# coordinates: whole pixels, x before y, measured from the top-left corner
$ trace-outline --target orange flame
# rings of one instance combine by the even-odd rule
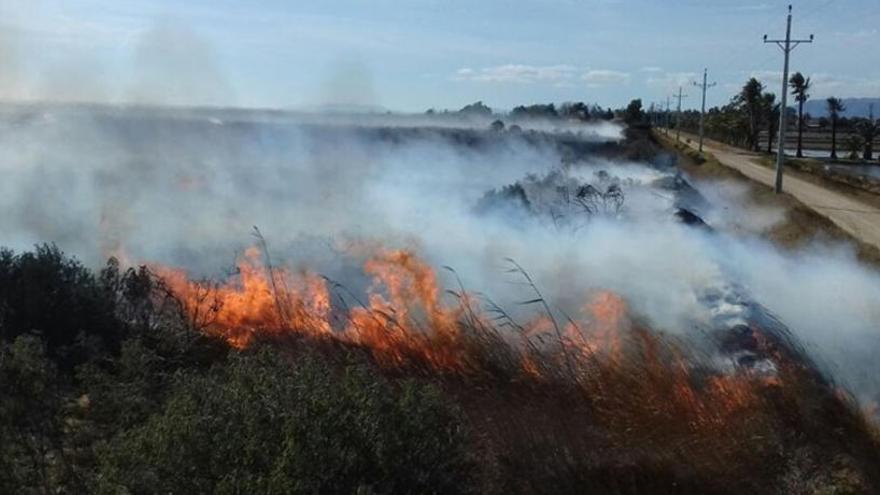
[[[183,271],[158,266],[152,267],[180,299],[194,325],[213,335],[220,336],[237,348],[246,347],[257,336],[269,337],[290,334],[313,336],[331,336],[368,347],[382,364],[399,365],[415,358],[439,368],[451,370],[464,370],[466,361],[459,321],[463,311],[462,306],[450,306],[442,303],[436,275],[430,266],[410,252],[403,250],[380,250],[365,262],[364,271],[373,278],[366,307],[355,307],[348,313],[348,324],[335,327],[330,323],[333,309],[326,280],[311,272],[296,274],[284,269],[269,269],[263,266],[259,249],[249,248],[238,264],[238,275],[223,284],[217,285],[190,280]]]
[[[462,370],[465,366],[459,320],[463,311],[461,307],[449,307],[440,302],[439,289],[435,274],[431,267],[407,250],[382,250],[365,263],[365,272],[373,277],[373,283],[369,290],[369,303],[367,308],[354,308],[351,313],[348,333],[356,335],[355,341],[371,348],[382,362],[399,364],[404,362],[408,355],[414,355],[440,368]]]
[[[250,248],[239,262],[237,276],[220,285],[190,281],[182,271],[158,267],[154,269],[180,299],[194,324],[209,333],[226,339],[231,345],[242,349],[259,336],[301,335],[311,337],[330,337],[368,348],[380,365],[391,367],[421,364],[443,372],[469,372],[478,366],[467,329],[472,327],[493,328],[489,320],[468,306],[471,296],[459,293],[459,304],[444,304],[435,271],[410,251],[377,248],[364,264],[364,272],[372,278],[366,304],[341,315],[332,306],[327,281],[314,273],[265,268],[258,249]],[[630,317],[625,300],[610,291],[596,292],[581,308],[579,318],[558,326],[549,314],[540,314],[522,327],[526,346],[520,350],[519,373],[539,381],[564,356],[571,376],[610,423],[621,421],[651,425],[651,421],[680,422],[695,431],[718,433],[738,417],[739,412],[757,406],[761,388],[780,384],[746,374],[693,376],[688,360],[666,338],[638,327]],[[539,333],[552,336],[541,346],[532,341]]]
[[[238,348],[246,347],[257,334],[280,334],[294,328],[298,332],[314,335],[329,334],[330,297],[324,280],[312,273],[305,273],[298,278],[285,270],[274,269],[270,272],[262,266],[260,250],[250,247],[238,264],[238,276],[225,284],[213,287],[209,284],[192,281],[182,271],[159,267],[153,268],[166,282],[174,293],[181,299],[185,309],[195,324],[209,333],[223,337],[232,345]]]

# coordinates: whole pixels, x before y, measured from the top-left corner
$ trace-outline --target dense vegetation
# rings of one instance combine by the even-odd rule
[[[355,354],[341,351],[330,357],[300,349],[295,357],[277,347],[262,346],[239,352],[188,327],[175,301],[146,269],[120,271],[114,260],[97,276],[51,246],[40,246],[32,253],[0,252],[0,395],[0,493],[313,493],[317,492],[400,493],[456,493],[471,487],[473,468],[459,411],[435,387],[414,381],[385,379]]]
[[[123,270],[112,259],[100,273],[93,273],[51,246],[39,246],[33,253],[0,253],[0,491],[4,493],[584,493],[867,493],[878,484],[878,450],[873,431],[843,395],[834,395],[798,366],[781,370],[786,387],[767,386],[745,394],[709,385],[719,378],[701,372],[689,378],[664,363],[679,352],[644,330],[636,330],[630,356],[607,364],[594,363],[580,383],[532,380],[498,366],[480,375],[442,375],[423,368],[380,368],[364,349],[342,343],[290,336],[236,350],[192,327],[179,302],[147,268]],[[494,346],[485,362],[508,357]]]

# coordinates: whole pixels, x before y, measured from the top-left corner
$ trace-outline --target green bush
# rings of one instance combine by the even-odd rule
[[[0,420],[0,493],[28,493],[27,488],[52,486],[58,463],[53,457],[60,440],[61,430],[57,415],[60,405],[55,368],[53,364],[46,356],[44,344],[40,338],[33,336],[20,336],[10,343],[0,345]]]
[[[65,368],[70,369],[82,356],[75,356],[77,340],[82,336],[86,336],[99,346],[112,348],[117,345],[121,337],[118,333],[119,323],[115,316],[113,299],[107,296],[98,280],[91,272],[76,261],[66,257],[55,246],[44,245],[36,247],[34,252],[27,252],[17,255],[8,250],[0,249],[0,340],[12,341],[19,336],[37,331],[44,337],[49,355],[57,360]]]
[[[472,466],[467,454],[466,437],[456,410],[432,387],[407,382],[398,387],[383,380],[362,365],[348,364],[339,372],[321,359],[306,356],[291,364],[275,350],[263,349],[234,356],[228,364],[216,367],[206,374],[190,373],[179,377],[163,409],[141,425],[118,435],[100,452],[99,491],[107,493],[354,493],[461,493],[471,485]]]

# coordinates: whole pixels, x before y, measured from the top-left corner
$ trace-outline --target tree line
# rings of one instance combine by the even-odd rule
[[[584,122],[594,120],[611,120],[615,118],[615,112],[610,108],[605,109],[595,104],[591,105],[583,102],[564,102],[557,106],[555,103],[541,104],[520,105],[513,108],[510,112],[506,114],[495,111],[481,101],[466,105],[457,111],[428,109],[425,114],[429,116],[445,116],[482,117],[505,116],[513,120],[542,119],[551,120],[567,120]]]
[[[704,131],[706,136],[728,144],[761,152],[760,134],[766,132],[766,152],[772,153],[779,126],[781,106],[775,93],[766,90],[765,86],[755,78],[750,78],[727,104],[707,109],[704,119]],[[796,157],[803,157],[803,137],[806,124],[815,122],[820,129],[831,131],[831,158],[836,159],[839,151],[846,151],[846,158],[873,160],[873,142],[879,136],[880,123],[872,114],[867,118],[842,116],[846,109],[842,99],[835,97],[828,97],[825,102],[828,116],[815,119],[804,111],[804,105],[810,98],[813,84],[810,78],[797,71],[789,78],[788,82],[795,104],[795,108],[785,108],[785,125],[796,133]],[[700,116],[699,110],[687,110],[676,116],[667,112],[652,111],[651,116],[654,123],[667,124],[671,127],[678,125],[684,130],[698,133]],[[846,132],[846,138],[842,143],[838,139],[838,134]]]

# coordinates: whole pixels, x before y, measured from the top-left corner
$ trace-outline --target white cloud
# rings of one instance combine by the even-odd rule
[[[874,77],[870,78],[846,76],[820,72],[803,74],[811,79],[811,88],[810,93],[813,98],[823,98],[829,96],[855,97],[864,96],[874,96],[880,93],[880,78]],[[782,82],[782,71],[765,70],[748,72],[745,77],[754,77],[763,83],[768,90],[778,93]]]
[[[520,64],[508,64],[504,65],[482,68],[477,70],[465,67],[457,70],[451,79],[455,80],[498,83],[529,83],[546,82],[559,84],[571,80],[577,71],[576,67],[564,64],[547,66],[536,66]]]
[[[468,67],[459,68],[450,78],[456,81],[467,81],[489,83],[508,83],[525,84],[542,83],[551,85],[556,88],[568,88],[575,87],[579,80],[584,82],[590,87],[595,87],[613,84],[624,84],[629,82],[630,75],[625,72],[603,69],[591,69],[565,64],[542,66],[537,66],[521,64],[508,64],[476,69]]]
[[[872,97],[880,94],[880,79],[876,78],[855,77],[824,73],[816,73],[811,75],[805,74],[811,77],[813,88],[813,97],[842,96],[867,96]]]
[[[628,73],[612,70],[602,69],[604,70],[590,70],[581,75],[581,79],[585,81],[591,87],[595,87],[613,84],[625,84],[629,82],[630,76]]]
[[[746,77],[758,79],[760,81],[766,86],[771,88],[780,86],[782,79],[782,71],[766,70],[760,70],[758,71],[752,71],[746,74]],[[744,79],[743,84],[746,83]]]
[[[843,38],[847,40],[854,40],[858,39],[873,40],[880,34],[880,30],[876,28],[867,28],[863,29],[859,29],[854,31],[839,31],[832,33],[832,36]]]
[[[646,85],[650,87],[658,88],[665,91],[676,89],[681,86],[689,86],[694,81],[696,81],[697,73],[693,72],[665,72],[667,73],[649,76],[646,81]]]
[[[657,66],[646,66],[639,69],[640,72],[648,72],[652,73],[657,72],[662,72],[662,68]]]

